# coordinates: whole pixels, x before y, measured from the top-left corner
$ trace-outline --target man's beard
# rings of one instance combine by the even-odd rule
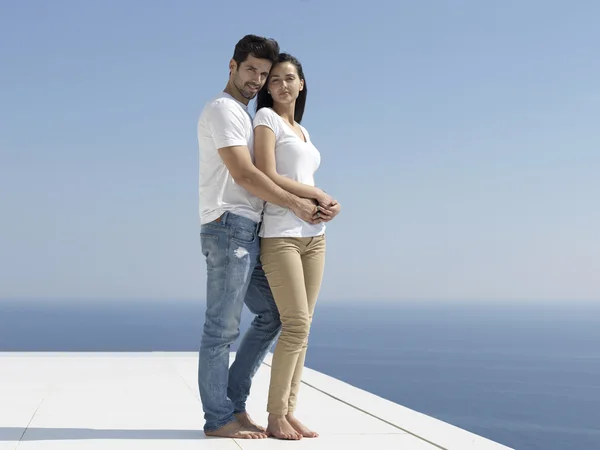
[[[234,79],[234,85],[240,94],[245,98],[249,100],[251,100],[258,94],[258,90],[255,92],[251,91],[249,86],[247,85],[251,85],[251,83],[247,83],[244,85],[240,86],[236,79],[235,81]]]

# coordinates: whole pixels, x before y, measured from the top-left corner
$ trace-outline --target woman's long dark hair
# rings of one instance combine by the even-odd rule
[[[300,91],[295,103],[295,110],[294,119],[297,123],[301,123],[305,109],[307,93],[307,87],[301,63],[296,58],[289,54],[285,53],[280,53],[276,62],[273,67],[278,64],[288,62],[294,65],[297,70],[299,78],[304,81],[303,90]],[[269,80],[268,80],[258,94],[256,102],[256,111],[265,107],[273,108],[273,98],[268,92],[268,84]]]

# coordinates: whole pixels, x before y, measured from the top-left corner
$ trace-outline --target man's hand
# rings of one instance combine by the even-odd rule
[[[318,223],[315,219],[317,211],[317,206],[313,200],[304,198],[298,198],[298,200],[290,209],[301,219],[307,222],[312,223]]]
[[[317,192],[316,200],[321,207],[327,207],[331,205],[335,202],[334,199],[325,192],[322,190],[318,188],[316,188]]]

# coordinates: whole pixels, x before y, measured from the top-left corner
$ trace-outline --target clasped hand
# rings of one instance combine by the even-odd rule
[[[313,223],[328,222],[332,220],[340,212],[341,208],[340,204],[334,199],[323,191],[319,189],[319,196],[315,199],[317,203],[315,213],[313,216],[312,221]]]

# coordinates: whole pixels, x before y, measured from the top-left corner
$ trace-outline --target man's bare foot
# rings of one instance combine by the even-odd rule
[[[242,413],[235,414],[238,421],[242,426],[245,430],[257,432],[265,433],[266,429],[263,427],[255,423],[250,417],[246,411]]]
[[[205,435],[211,437],[219,437],[241,439],[263,439],[267,437],[266,433],[250,431],[243,428],[241,423],[236,420],[216,430],[212,431],[205,431]]]
[[[295,418],[293,414],[289,413],[286,417],[289,424],[299,433],[304,437],[311,438],[315,438],[319,436],[316,432],[312,431],[305,426]]]
[[[298,440],[302,438],[302,435],[295,430],[287,420],[285,416],[269,414],[268,420],[267,433],[269,436],[273,436],[280,439],[293,440]]]

